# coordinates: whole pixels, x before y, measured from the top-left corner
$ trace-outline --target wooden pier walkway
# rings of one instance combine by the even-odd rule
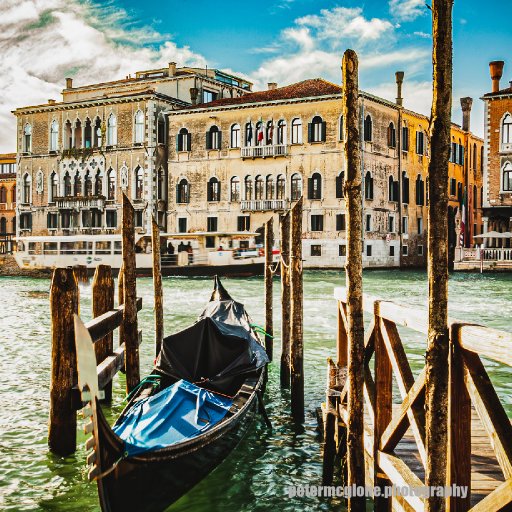
[[[512,426],[484,366],[486,360],[512,366],[512,334],[450,319],[451,361],[447,369],[450,373],[450,393],[447,406],[449,421],[447,485],[468,486],[468,498],[452,497],[447,499],[447,510],[482,512],[501,510],[512,510]],[[425,395],[425,367],[414,376],[402,339],[410,329],[427,335],[427,313],[365,295],[364,310],[373,316],[365,335],[365,432],[364,436],[366,485],[383,487],[392,485],[414,487],[424,487],[426,458],[424,401]],[[341,434],[347,420],[346,385],[347,341],[346,290],[340,287],[335,293],[338,305],[338,317],[337,364],[329,359],[327,395],[323,409],[325,438],[324,451],[324,484],[332,481],[334,454],[344,447]],[[375,510],[423,511],[425,499],[411,496],[375,499]]]

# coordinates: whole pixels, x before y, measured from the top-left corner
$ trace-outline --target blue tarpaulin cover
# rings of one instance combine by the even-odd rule
[[[162,391],[137,403],[114,425],[113,430],[125,443],[125,450],[129,456],[166,447],[197,436],[209,429],[223,419],[232,404],[232,399],[209,391],[184,380],[180,380]]]

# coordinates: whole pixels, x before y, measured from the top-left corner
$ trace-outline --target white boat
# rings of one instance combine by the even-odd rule
[[[258,233],[238,232],[198,232],[194,233],[163,233],[160,235],[162,275],[254,275],[263,273],[264,265],[264,255],[262,247],[255,245]],[[85,266],[93,272],[98,264],[110,265],[114,271],[118,271],[122,262],[122,238],[120,234],[102,235],[40,236],[17,237],[18,250],[14,254],[18,266],[23,269],[50,269],[61,267]],[[151,275],[152,267],[151,236],[136,234],[136,259],[138,275]]]

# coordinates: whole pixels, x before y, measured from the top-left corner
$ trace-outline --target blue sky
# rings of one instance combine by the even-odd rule
[[[197,0],[193,3],[173,0],[1,0],[0,5],[0,45],[3,73],[0,77],[0,151],[14,151],[14,120],[10,111],[16,107],[44,102],[49,98],[59,99],[65,76],[73,76],[77,85],[120,78],[137,70],[166,65],[170,60],[182,65],[208,65],[243,75],[255,83],[255,89],[264,88],[271,80],[283,85],[311,77],[321,77],[340,83],[340,58],[347,47],[355,48],[360,58],[360,84],[364,90],[392,100],[395,96],[394,71],[405,70],[404,98],[406,107],[428,114],[431,100],[431,13],[423,0],[346,0],[268,0],[244,4],[230,0],[216,2]],[[491,4],[475,0],[456,0],[454,6],[454,122],[460,122],[459,97],[471,95],[474,99],[472,129],[482,135],[483,107],[479,97],[490,89],[488,61],[501,58],[506,61],[503,85],[512,78],[512,39],[509,21],[512,17],[512,2],[502,0]]]

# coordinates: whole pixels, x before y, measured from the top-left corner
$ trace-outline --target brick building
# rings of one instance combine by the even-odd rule
[[[0,253],[12,251],[12,246],[10,242],[10,238],[16,231],[16,154],[12,153],[10,154],[1,154],[0,157]]]

